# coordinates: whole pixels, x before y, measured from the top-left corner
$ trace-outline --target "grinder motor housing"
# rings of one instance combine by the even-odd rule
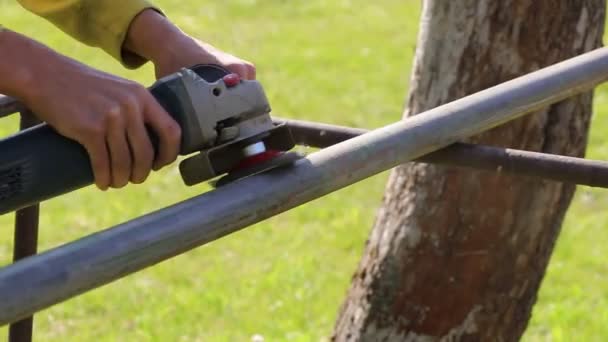
[[[152,94],[165,98],[164,106],[167,111],[182,113],[177,119],[183,130],[182,144],[180,154],[186,155],[200,150],[199,154],[186,159],[180,163],[180,172],[186,185],[193,185],[230,171],[245,157],[244,153],[249,145],[263,143],[266,149],[285,151],[291,149],[295,144],[286,125],[273,123],[270,114],[271,109],[262,87],[257,80],[240,80],[237,75],[231,74],[223,68],[212,65],[205,65],[191,69],[183,69],[158,81],[151,89]],[[173,94],[168,98],[166,94]]]

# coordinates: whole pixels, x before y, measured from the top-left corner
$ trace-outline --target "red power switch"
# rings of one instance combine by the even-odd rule
[[[231,73],[231,74],[226,75],[222,78],[225,84],[228,88],[233,87],[239,84],[240,83],[240,79],[239,75],[235,73]]]

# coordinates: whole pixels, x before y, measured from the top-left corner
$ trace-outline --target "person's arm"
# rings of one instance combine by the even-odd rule
[[[111,186],[117,188],[124,186],[129,182],[140,183],[145,180],[153,166],[157,169],[174,161],[178,155],[180,140],[180,129],[176,122],[164,111],[147,89],[137,83],[95,70],[60,54],[33,40],[10,30],[3,30],[0,35],[0,93],[20,99],[39,117],[53,127],[61,134],[82,144],[89,154],[97,186],[104,190]],[[152,146],[144,124],[149,125],[159,136],[159,152],[155,160]]]
[[[153,162],[152,148],[144,127],[145,123],[152,127],[159,137],[159,152],[154,161],[154,169],[158,169],[176,159],[179,150],[180,128],[154,99],[144,87],[133,82],[95,70],[59,54],[15,32],[3,32],[4,45],[0,47],[1,62],[0,74],[5,75],[2,70],[10,73],[0,85],[0,92],[19,98],[39,116],[62,134],[79,142],[86,148],[90,156],[97,186],[102,189],[125,186],[127,182],[140,183],[146,179]],[[50,21],[63,30],[84,43],[102,48],[128,67],[135,68],[148,60],[153,61],[158,78],[183,68],[204,63],[219,64],[247,79],[255,79],[255,69],[252,64],[214,48],[185,34],[162,15],[160,10],[144,0],[19,0],[24,7]],[[9,50],[13,58],[4,58]],[[18,63],[20,68],[11,68]]]
[[[21,5],[31,12],[47,20],[66,33],[78,40],[88,45],[100,48],[121,62],[125,67],[136,68],[143,64],[146,60],[122,50],[122,46],[128,32],[130,24],[137,15],[146,9],[160,10],[148,1],[142,0],[17,0]]]
[[[150,60],[155,64],[157,78],[178,70],[182,67],[189,67],[196,64],[209,63],[219,64],[247,79],[255,79],[255,68],[253,64],[219,50],[184,33],[162,14],[162,10],[146,0],[33,0],[18,0],[25,8],[48,20],[61,29],[85,44],[101,48],[129,68],[135,68]]]
[[[186,34],[167,18],[156,11],[151,9],[145,9],[132,21],[122,49],[153,62],[157,77],[161,77],[179,70],[183,67],[188,67],[198,64],[208,63],[221,65],[245,79],[256,79],[256,70],[253,64],[249,62],[222,51],[208,44]]]

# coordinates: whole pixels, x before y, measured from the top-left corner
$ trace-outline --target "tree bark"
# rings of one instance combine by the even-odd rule
[[[518,340],[524,331],[565,213],[576,189],[570,185],[504,175],[499,172],[486,172],[411,163],[394,169],[390,176],[383,202],[334,330],[333,341],[353,341]],[[604,24],[605,1],[601,0],[426,0],[424,4],[406,117],[437,106],[601,46]],[[471,139],[473,142],[574,156],[584,155],[591,112],[592,94],[586,93],[555,105]]]

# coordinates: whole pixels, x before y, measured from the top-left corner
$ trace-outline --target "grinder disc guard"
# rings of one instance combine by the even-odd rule
[[[193,185],[220,176],[208,183],[214,187],[219,187],[234,181],[277,168],[289,166],[304,156],[295,152],[287,152],[295,143],[288,128],[285,124],[272,124],[267,130],[260,133],[253,132],[246,126],[244,136],[228,140],[222,140],[222,132],[226,127],[231,128],[240,121],[228,120],[224,122],[219,122],[215,129],[218,131],[218,139],[215,146],[201,150],[199,154],[183,161],[180,165],[180,172],[184,181],[188,185]],[[222,67],[205,65],[204,67],[194,67],[193,70],[202,78],[209,82],[214,82],[230,75],[229,71]],[[263,122],[258,119],[255,124]],[[269,116],[268,119],[262,119],[271,122]],[[251,120],[251,116],[244,119]]]

